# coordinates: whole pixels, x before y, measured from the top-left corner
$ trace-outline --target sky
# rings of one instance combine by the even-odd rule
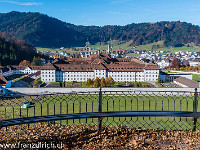
[[[71,23],[77,25],[95,25],[99,26],[110,25],[125,25],[133,23],[155,22],[164,21],[184,21],[196,25],[200,25],[200,0],[0,0],[0,13],[6,13],[11,11],[30,12],[39,12],[66,22]]]

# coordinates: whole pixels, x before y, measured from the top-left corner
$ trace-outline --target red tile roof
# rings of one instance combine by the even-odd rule
[[[155,64],[151,63],[147,63],[145,66],[145,69],[159,69]]]
[[[58,71],[94,71],[94,69],[105,69],[109,71],[144,71],[144,69],[159,69],[155,64],[151,63],[148,64],[143,62],[136,58],[118,58],[114,59],[114,63],[110,63],[112,59],[106,54],[102,53],[101,52],[100,56],[97,54],[89,55],[91,56],[85,59],[83,58],[70,58],[69,61],[71,63],[67,64],[54,64],[54,67],[52,64],[44,65],[43,69],[44,68],[48,69],[50,67],[55,68],[53,67],[57,68]]]
[[[51,69],[55,70],[56,68],[53,64],[49,63],[45,64],[44,67],[43,65],[41,69],[47,69],[51,70]]]

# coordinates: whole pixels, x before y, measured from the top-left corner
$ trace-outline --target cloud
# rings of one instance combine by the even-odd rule
[[[12,1],[4,0],[0,0],[0,2],[8,3],[13,4],[27,6],[37,6],[42,4],[43,3],[37,2],[20,2]]]

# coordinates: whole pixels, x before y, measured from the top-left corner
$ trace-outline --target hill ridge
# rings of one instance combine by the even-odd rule
[[[111,38],[115,40],[126,41],[133,41],[129,46],[134,46],[147,44],[159,41],[164,41],[164,46],[180,46],[183,44],[191,43],[200,44],[200,27],[196,25],[192,25],[191,23],[176,21],[164,21],[153,23],[136,23],[128,24],[124,26],[117,25],[95,26],[91,26],[75,25],[70,23],[64,22],[58,19],[51,17],[47,15],[36,12],[21,12],[13,11],[8,13],[0,13],[0,32],[5,32],[14,35],[14,36],[32,44],[38,47],[60,47],[62,46],[67,47],[84,46],[87,39],[93,44],[99,42],[107,42]]]

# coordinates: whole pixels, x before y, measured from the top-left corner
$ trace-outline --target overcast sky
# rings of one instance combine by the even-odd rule
[[[6,13],[15,10],[15,11],[28,12],[39,12],[59,19],[63,21],[78,25],[97,25],[101,26],[106,25],[124,25],[134,23],[150,22],[167,21],[183,21],[197,25],[200,25],[200,0],[0,0],[0,13]]]

